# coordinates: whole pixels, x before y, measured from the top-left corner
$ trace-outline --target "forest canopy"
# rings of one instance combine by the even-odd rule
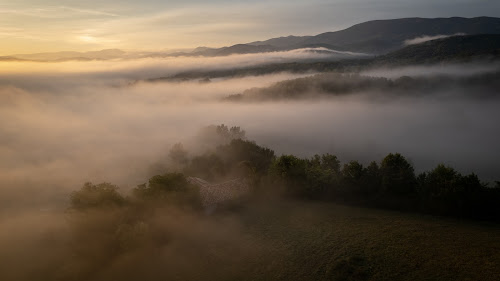
[[[366,166],[355,160],[343,163],[333,154],[316,155],[311,158],[301,158],[294,155],[276,155],[274,151],[245,139],[245,132],[238,127],[229,128],[224,125],[206,127],[203,134],[212,139],[219,139],[215,143],[222,143],[199,155],[191,155],[180,142],[172,146],[169,155],[171,163],[170,170],[163,174],[152,176],[147,183],[141,184],[134,189],[130,198],[117,192],[117,187],[109,183],[94,184],[86,183],[82,188],[71,195],[71,207],[78,210],[99,207],[119,207],[136,202],[150,201],[188,204],[192,202],[194,207],[199,208],[199,188],[188,181],[187,177],[196,177],[214,183],[237,179],[243,180],[249,183],[251,191],[247,196],[257,197],[271,194],[305,200],[318,200],[372,207],[383,208],[475,219],[496,220],[500,217],[500,209],[497,203],[500,199],[500,189],[497,182],[492,186],[483,182],[474,174],[463,175],[450,166],[440,164],[432,170],[417,174],[411,162],[400,153],[391,153],[378,161],[372,161]]]

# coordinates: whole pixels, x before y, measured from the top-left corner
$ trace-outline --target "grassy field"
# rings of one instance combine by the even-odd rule
[[[221,209],[211,215],[171,207],[159,208],[142,216],[141,220],[134,222],[135,209],[114,209],[80,213],[34,214],[2,221],[5,232],[0,232],[0,280],[62,280],[66,281],[151,280],[355,280],[499,280],[500,272],[500,225],[496,224],[454,220],[454,219],[336,205],[331,203],[267,201],[259,203],[254,202],[225,211]]]
[[[277,203],[267,207],[248,209],[242,212],[243,219],[251,234],[261,239],[266,248],[261,257],[262,264],[254,266],[246,275],[251,280],[500,280],[500,226],[494,224],[466,222],[443,218],[319,203]]]

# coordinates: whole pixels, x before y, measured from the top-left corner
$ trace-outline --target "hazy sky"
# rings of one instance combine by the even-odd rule
[[[99,0],[0,0],[0,55],[23,53],[70,50],[82,51],[109,48],[159,50],[201,46],[220,46],[290,35],[312,35],[328,31],[335,31],[366,20],[407,17],[500,16],[500,1],[496,0],[313,0],[306,1],[288,0],[256,0],[252,1],[230,0],[214,0],[210,1],[192,0],[172,0],[168,1],[152,0],[111,0],[107,1]]]

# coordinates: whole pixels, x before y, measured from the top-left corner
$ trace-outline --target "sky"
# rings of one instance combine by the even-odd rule
[[[203,46],[218,47],[290,35],[315,35],[323,32],[340,30],[354,24],[370,20],[409,17],[443,17],[460,16],[464,17],[487,16],[500,17],[500,1],[496,0],[313,0],[306,1],[288,0],[256,0],[252,1],[230,0],[214,0],[210,1],[192,0],[172,0],[168,1],[152,0],[135,1],[131,0],[82,0],[0,0],[0,55],[60,51],[86,51],[116,48],[127,50],[170,50]]]

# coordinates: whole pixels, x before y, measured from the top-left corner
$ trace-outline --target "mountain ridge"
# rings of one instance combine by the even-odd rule
[[[296,36],[292,35],[247,43],[233,45],[219,48],[199,47],[189,51],[183,51],[171,53],[165,52],[148,52],[137,55],[132,55],[117,49],[107,49],[99,51],[83,52],[64,52],[12,55],[0,57],[0,60],[18,61],[30,60],[43,61],[86,60],[122,58],[127,58],[183,56],[224,56],[236,54],[245,54],[284,51],[306,48],[325,48],[337,51],[344,51],[377,55],[384,55],[402,48],[406,47],[406,42],[422,37],[443,37],[459,34],[473,35],[482,34],[500,34],[500,18],[492,17],[483,17],[465,18],[461,17],[439,18],[414,18],[407,18],[375,20],[359,23],[342,30],[321,33],[313,36]]]
[[[192,56],[218,56],[236,54],[257,53],[261,47],[265,52],[282,51],[313,47],[323,47],[340,51],[347,51],[377,55],[382,55],[404,47],[407,40],[425,36],[451,36],[457,34],[473,35],[478,34],[500,34],[500,18],[483,16],[470,18],[460,17],[438,18],[423,18],[419,17],[375,20],[359,23],[342,30],[321,33],[313,36],[297,36],[291,35],[229,46],[191,53],[183,53],[177,55]]]
[[[423,64],[444,62],[482,60],[498,60],[500,57],[500,34],[480,34],[476,35],[469,35],[453,36],[445,38],[436,39],[408,46],[385,55],[375,58],[374,63],[382,64],[386,63],[409,64]]]
[[[474,34],[500,34],[500,18],[488,17],[462,18],[464,17],[451,17],[449,18],[408,18],[377,20],[369,21],[357,24],[342,30],[322,33],[314,36],[305,37],[303,41],[297,44],[296,47],[304,46],[314,44],[324,44],[336,46],[356,52],[362,52],[378,54],[383,54],[395,50],[403,45],[404,41],[421,36],[452,35],[457,33]]]
[[[385,55],[373,57],[359,58],[332,61],[332,60],[278,63],[261,65],[243,68],[234,69],[212,70],[203,71],[199,70],[193,70],[179,73],[169,77],[163,77],[153,78],[148,81],[160,81],[164,80],[177,81],[196,79],[209,79],[225,77],[237,77],[249,75],[262,75],[283,72],[299,73],[314,72],[358,72],[363,69],[390,66],[420,65],[427,64],[452,63],[482,62],[487,63],[496,63],[500,62],[500,34],[482,34],[478,35],[460,35],[432,40],[418,44],[411,45]]]

